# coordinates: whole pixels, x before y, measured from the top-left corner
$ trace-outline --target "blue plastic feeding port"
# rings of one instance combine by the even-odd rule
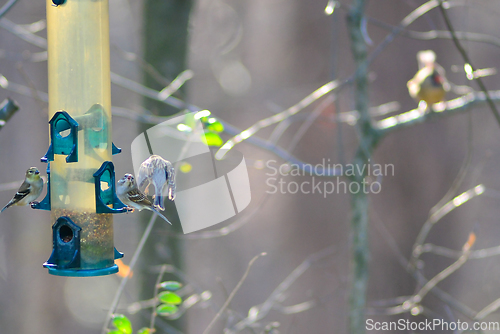
[[[82,228],[74,223],[69,217],[63,216],[58,218],[56,222],[53,226],[53,250],[49,259],[42,265],[48,269],[50,274],[61,276],[79,276],[77,277],[99,276],[111,274],[118,272],[118,266],[115,264],[101,268],[91,269],[82,269],[83,259],[82,261],[81,238]],[[113,258],[116,259],[121,253],[113,247]]]
[[[55,114],[49,122],[50,126],[50,134],[51,142],[48,150],[44,157],[40,158],[42,162],[54,161],[54,154],[67,155],[66,162],[78,162],[78,131],[85,130],[84,143],[85,153],[92,156],[95,149],[105,149],[108,144],[108,121],[104,112],[103,107],[99,104],[95,104],[83,115],[73,118],[65,111],[60,111]],[[112,155],[121,153],[121,149],[112,144]]]
[[[53,250],[51,256],[44,264],[44,266],[50,269],[59,269],[80,268],[80,234],[81,228],[72,222],[70,218],[66,217],[59,217],[53,227]]]
[[[96,206],[96,213],[120,213],[127,212],[127,207],[117,198],[116,192],[114,167],[113,163],[109,161],[105,161],[99,169],[94,174]]]
[[[49,122],[50,130],[50,138],[51,142],[48,150],[44,157],[42,157],[41,162],[54,161],[54,154],[66,155],[66,162],[78,162],[78,123],[65,111],[60,111],[55,113]]]

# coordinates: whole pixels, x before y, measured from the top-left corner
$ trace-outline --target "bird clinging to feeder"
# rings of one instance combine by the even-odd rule
[[[11,206],[24,206],[29,204],[35,201],[40,195],[42,191],[43,187],[43,180],[40,176],[39,170],[35,167],[30,167],[26,172],[25,179],[17,192],[7,205],[6,204],[0,212],[2,212]]]
[[[436,63],[436,54],[431,50],[426,50],[417,52],[417,58],[419,66],[419,70],[412,79],[408,81],[407,85],[410,96],[419,102],[424,101],[429,106],[436,103],[444,101],[447,92],[451,88],[445,76],[445,70],[440,65]]]
[[[146,195],[150,183],[154,186],[155,190],[154,199],[154,208],[161,210],[165,210],[164,205],[164,201],[162,193],[164,188],[167,187],[167,198],[172,201],[175,199],[176,184],[175,183],[175,170],[171,162],[164,159],[158,155],[152,155],[142,163],[138,172],[137,181],[139,189],[145,189]]]

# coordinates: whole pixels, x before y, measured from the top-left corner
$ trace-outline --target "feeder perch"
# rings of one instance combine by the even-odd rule
[[[94,173],[95,183],[96,211],[98,213],[120,213],[127,212],[127,207],[117,198],[115,187],[115,179],[114,166],[112,162],[106,161],[96,173]]]
[[[121,153],[122,149],[117,147],[116,147],[114,143],[112,143],[112,155],[115,155]]]

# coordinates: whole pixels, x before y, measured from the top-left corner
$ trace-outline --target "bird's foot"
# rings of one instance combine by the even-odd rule
[[[30,205],[32,209],[34,209],[37,207],[35,206],[39,204],[39,202],[38,201],[37,201],[30,202]]]

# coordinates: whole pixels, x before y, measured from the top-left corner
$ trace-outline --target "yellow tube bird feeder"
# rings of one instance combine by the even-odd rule
[[[113,246],[113,214],[126,211],[125,206],[116,198],[114,170],[111,155],[120,152],[112,143],[110,77],[108,0],[47,0],[47,19],[50,145],[47,153],[41,160],[48,163],[48,195],[36,208],[50,210],[53,223],[53,251],[45,265],[51,274],[65,276],[96,276],[116,273],[118,269],[113,260],[122,256]]]

